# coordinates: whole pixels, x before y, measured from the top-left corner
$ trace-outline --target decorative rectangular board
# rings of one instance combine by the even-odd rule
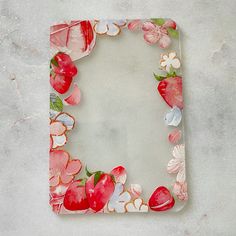
[[[180,211],[184,206],[188,198],[185,170],[185,152],[183,126],[182,63],[181,58],[179,30],[175,22],[169,19],[156,18],[143,20],[77,20],[58,23],[50,27],[50,49],[51,53],[50,68],[50,141],[49,166],[50,205],[56,214],[78,214],[144,212]]]

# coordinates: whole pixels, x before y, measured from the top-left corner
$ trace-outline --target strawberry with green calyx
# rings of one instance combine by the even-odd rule
[[[105,173],[101,171],[91,172],[88,171],[87,166],[86,169],[86,173],[89,178],[86,182],[85,186],[86,196],[87,196],[90,208],[96,212],[102,210],[109,200],[113,193],[115,188],[115,184],[114,177],[110,174]]]
[[[85,187],[86,177],[85,179],[81,179],[73,181],[68,188],[65,194],[64,200],[63,203],[64,207],[68,210],[73,211],[81,210],[85,210],[89,208],[89,205],[87,197],[85,191]]]
[[[171,107],[177,106],[178,107],[181,109],[183,109],[183,105],[182,86],[182,77],[176,75],[176,72],[172,71],[171,71],[165,76],[161,76],[154,74],[155,79],[161,82],[158,85],[157,89],[159,93],[168,105]]]
[[[73,78],[77,73],[77,69],[70,57],[70,56],[62,52],[59,52],[51,59],[50,64],[51,71],[50,74],[50,83],[51,85],[58,93],[63,94],[67,92],[71,84]]]

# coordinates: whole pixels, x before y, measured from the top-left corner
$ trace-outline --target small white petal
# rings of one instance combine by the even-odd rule
[[[182,114],[180,109],[179,108],[175,106],[175,107],[172,108],[170,112],[167,113],[165,117],[165,121],[166,125],[170,126],[174,126],[177,127],[180,123],[182,118]]]
[[[53,144],[52,148],[60,147],[64,145],[65,145],[66,141],[67,141],[66,138],[65,134],[64,134],[60,136],[51,136],[53,140]]]
[[[94,29],[96,33],[100,34],[104,34],[108,31],[107,24],[108,22],[105,20],[101,20],[95,24]]]
[[[108,27],[107,35],[114,36],[118,35],[120,31],[120,30],[119,26],[116,25],[112,23],[113,24],[109,24]]]
[[[174,58],[176,59],[173,59],[171,65],[176,69],[180,68],[180,60],[178,58]]]
[[[169,54],[169,58],[172,59],[176,57],[176,55],[177,57],[176,52],[170,52]]]

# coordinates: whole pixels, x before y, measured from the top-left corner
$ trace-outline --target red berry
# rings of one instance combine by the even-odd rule
[[[178,107],[181,109],[183,109],[183,105],[182,86],[182,77],[177,76],[175,77],[168,77],[163,80],[158,84],[158,88],[157,88],[160,94],[168,105],[171,107],[177,106]]]
[[[99,178],[96,184],[95,181],[95,177],[96,173],[89,177],[89,178],[86,183],[85,187],[86,193],[91,210],[92,209],[96,212],[97,212],[104,208],[104,207],[107,203],[112,195],[114,191],[115,186],[111,176],[108,174],[102,173]]]
[[[165,211],[172,208],[174,206],[175,202],[174,198],[172,196],[167,188],[163,186],[160,186],[154,191],[149,200],[149,203],[148,203],[151,210],[156,211]]]
[[[77,73],[77,69],[73,62],[72,61],[69,55],[68,55],[64,53],[60,52],[56,54],[53,59],[55,60],[56,64],[55,63],[53,64],[52,62],[52,67],[54,72],[57,74],[63,75],[65,76],[72,77],[76,75]]]
[[[57,74],[53,75],[51,73],[50,78],[50,83],[51,85],[58,93],[63,94],[67,92],[70,86],[72,81],[72,77],[70,77],[62,75]]]
[[[88,209],[89,208],[89,204],[86,196],[85,189],[85,185],[81,182],[84,181],[80,179],[75,181],[71,184],[70,185],[65,194],[64,201],[63,203],[65,208],[71,211],[82,210]]]

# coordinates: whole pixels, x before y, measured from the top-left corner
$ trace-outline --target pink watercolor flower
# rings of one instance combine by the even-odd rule
[[[49,176],[50,187],[54,187],[60,184],[64,184],[64,185],[68,184],[74,179],[75,175],[79,173],[82,167],[81,161],[77,159],[71,160],[69,155],[66,151],[62,150],[53,150],[55,151],[50,151],[50,157],[49,168],[50,178]]]
[[[142,29],[144,33],[144,38],[147,43],[152,44],[158,43],[159,47],[162,48],[166,48],[170,45],[171,41],[171,40],[168,34],[167,28],[163,26],[159,26],[151,22],[146,22],[144,23],[143,24]]]
[[[187,187],[187,183],[185,182],[181,183],[179,182],[175,182],[175,183],[173,187],[173,192],[177,197],[180,201],[187,201],[188,199]]]
[[[159,47],[162,48],[166,48],[170,45],[171,41],[171,39],[168,33],[168,29],[171,28],[174,30],[176,29],[176,24],[174,21],[170,20],[166,20],[163,25],[158,25],[150,21],[143,22],[142,20],[137,19],[128,23],[128,28],[130,31],[134,31],[139,29],[143,29],[142,30],[144,34],[144,38],[146,42],[152,45],[158,43]]]

